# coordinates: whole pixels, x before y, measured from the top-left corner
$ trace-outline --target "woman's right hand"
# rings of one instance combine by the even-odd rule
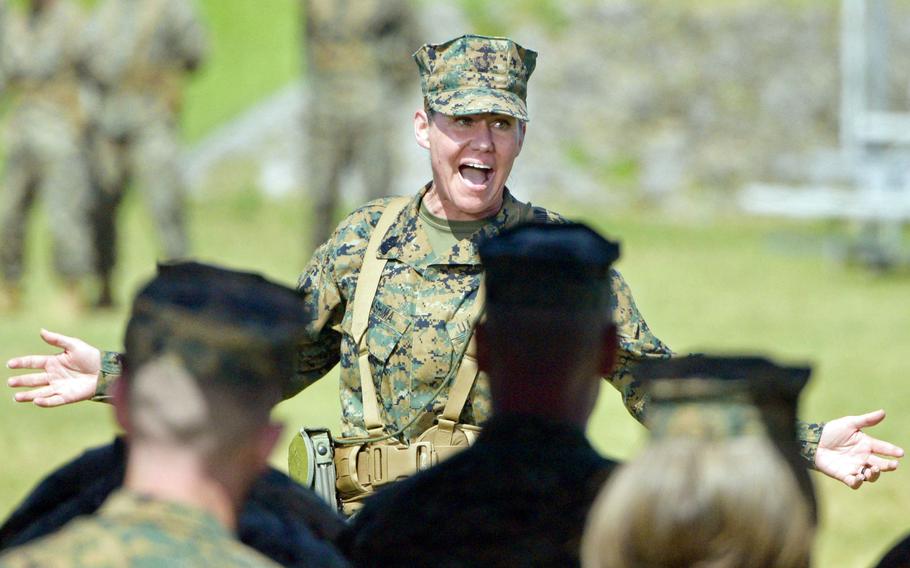
[[[31,402],[40,407],[54,407],[90,399],[95,395],[101,364],[101,351],[79,339],[42,329],[41,337],[49,345],[61,348],[64,352],[54,355],[32,355],[13,358],[6,363],[9,369],[33,369],[41,372],[10,377],[7,382],[10,387],[26,387],[32,389],[18,392],[13,396],[17,402]]]

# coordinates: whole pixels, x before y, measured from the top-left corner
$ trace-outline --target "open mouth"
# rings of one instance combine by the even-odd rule
[[[467,163],[459,166],[459,173],[467,185],[479,188],[485,187],[493,177],[493,168],[484,164],[478,163]]]

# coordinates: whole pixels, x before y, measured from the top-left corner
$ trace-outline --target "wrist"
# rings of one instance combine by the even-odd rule
[[[122,373],[122,354],[116,352],[104,351],[100,353],[101,362],[94,394],[92,400],[105,402],[109,402],[112,397],[112,386]]]

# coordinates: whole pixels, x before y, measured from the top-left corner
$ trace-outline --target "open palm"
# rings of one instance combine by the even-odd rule
[[[882,421],[885,416],[884,410],[878,410],[858,416],[847,416],[828,422],[824,427],[817,451],[815,463],[818,470],[842,482],[853,489],[859,488],[864,481],[876,481],[880,473],[895,470],[898,466],[898,462],[892,458],[903,457],[903,449],[888,442],[877,439],[863,432],[862,429],[874,426]]]
[[[89,399],[95,394],[100,368],[101,354],[99,350],[79,339],[48,331],[43,329],[40,336],[48,344],[63,349],[63,352],[55,355],[33,355],[18,357],[8,361],[7,366],[12,369],[32,369],[40,372],[11,377],[8,381],[9,387],[27,387],[32,389],[15,393],[15,400],[19,402],[33,402],[36,406],[53,407]]]

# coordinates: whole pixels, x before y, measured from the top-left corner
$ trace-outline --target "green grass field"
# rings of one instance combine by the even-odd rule
[[[881,277],[837,267],[816,256],[783,255],[769,248],[769,235],[784,232],[791,238],[814,243],[820,237],[817,228],[733,218],[706,224],[689,224],[639,213],[589,215],[586,219],[623,243],[621,266],[651,327],[677,350],[769,354],[785,362],[812,362],[816,371],[803,397],[802,418],[818,420],[885,407],[890,416],[872,432],[879,436],[909,447],[910,395],[902,346],[910,340],[907,278]],[[194,248],[198,258],[259,271],[291,285],[305,260],[299,244],[308,218],[301,198],[272,202],[251,193],[222,196],[216,201],[195,201],[192,210]],[[61,314],[48,268],[47,242],[40,233],[41,218],[33,222],[26,312],[0,322],[0,358],[43,350],[36,333],[41,326],[78,336],[106,348],[119,348],[129,294],[153,271],[155,254],[152,228],[139,199],[126,203],[123,222],[127,229],[120,280],[120,308],[112,313],[75,318]],[[6,466],[0,469],[0,514],[6,513],[42,475],[89,446],[107,441],[113,430],[109,408],[96,402],[49,410],[13,403],[8,395],[0,405],[0,446]],[[816,566],[866,566],[910,526],[903,513],[910,504],[910,485],[906,468],[854,492],[826,478],[815,475],[822,505],[822,526],[817,546]],[[620,459],[633,455],[645,438],[645,431],[624,410],[616,393],[605,387],[589,432],[599,449]],[[337,426],[339,411],[334,374],[279,408],[290,432],[301,424]],[[274,455],[274,464],[284,467],[284,444]],[[559,211],[579,211],[577,205],[561,204]]]
[[[768,354],[786,362],[812,362],[816,372],[803,398],[802,418],[818,420],[885,407],[890,417],[872,433],[910,447],[910,388],[903,347],[910,342],[910,278],[876,276],[836,266],[813,254],[795,254],[818,243],[822,227],[724,217],[708,223],[685,222],[643,211],[586,211],[586,219],[624,244],[620,266],[653,330],[677,350]],[[212,30],[212,56],[209,64],[189,88],[184,125],[188,140],[195,140],[251,103],[292,79],[298,71],[296,0],[206,0],[200,4]],[[119,349],[129,299],[139,283],[153,273],[157,249],[153,229],[142,202],[133,194],[122,209],[124,233],[118,277],[120,307],[112,312],[77,317],[63,313],[52,276],[42,213],[34,215],[29,243],[25,311],[0,319],[0,360],[25,353],[45,352],[37,335],[41,326],[81,337],[101,347]],[[302,196],[269,202],[251,188],[244,192],[192,201],[190,213],[193,248],[197,258],[263,273],[291,285],[307,260],[302,248],[308,216]],[[39,478],[87,447],[108,441],[114,430],[109,407],[91,402],[48,411],[14,403],[9,390],[0,403],[0,516],[8,513]],[[902,512],[910,508],[910,465],[856,492],[816,475],[822,517],[815,566],[869,566],[898,536],[910,530],[910,522]],[[589,432],[598,449],[622,459],[633,455],[645,439],[645,430],[626,414],[617,394],[607,387],[603,392]],[[300,425],[338,425],[337,377],[333,374],[278,409],[288,423],[287,437]],[[786,247],[790,254],[768,245],[771,234],[787,234],[787,243],[810,243]],[[569,214],[583,210],[580,203],[537,202]],[[274,464],[283,466],[285,445],[274,455]]]

